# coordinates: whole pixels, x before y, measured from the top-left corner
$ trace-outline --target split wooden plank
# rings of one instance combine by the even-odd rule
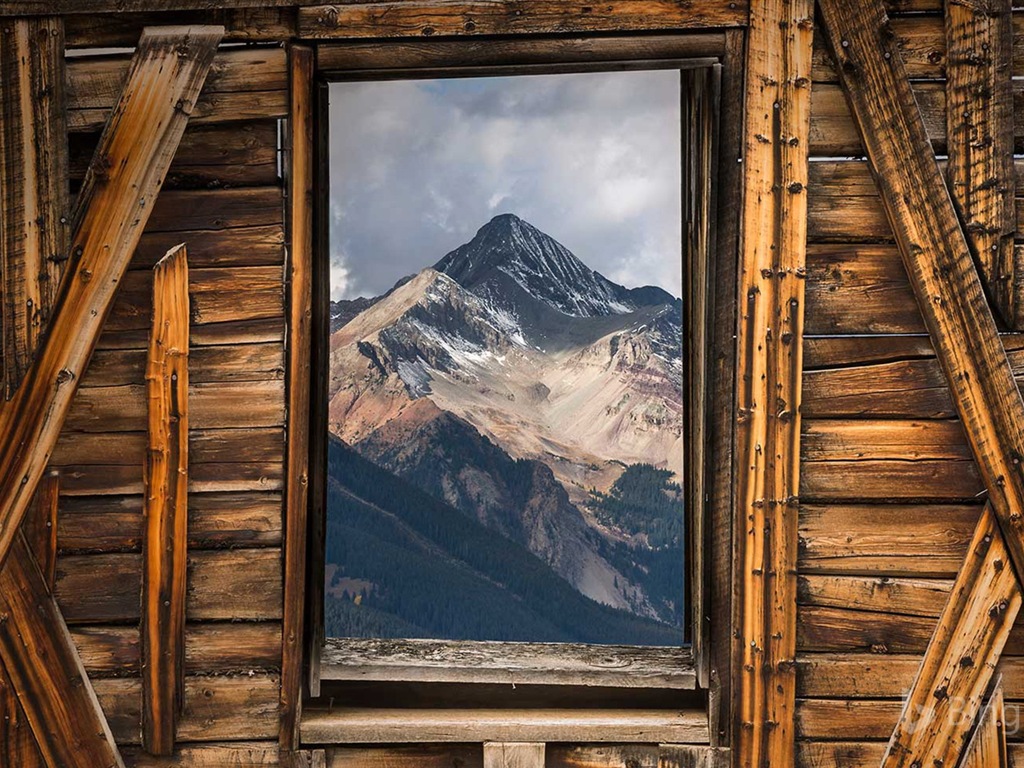
[[[748,4],[745,0],[694,3],[675,0],[610,0],[598,6],[554,0],[542,0],[528,4],[483,2],[453,3],[442,0],[416,0],[411,2],[354,3],[303,8],[299,10],[298,25],[300,37],[310,39],[341,38],[378,38],[562,33],[648,31],[717,28],[741,26],[747,22]]]
[[[0,610],[5,618],[0,624],[0,656],[16,691],[46,763],[51,766],[124,768],[111,732],[60,611],[30,548],[22,534],[17,533],[0,573]]]
[[[483,768],[544,768],[546,744],[534,742],[485,742],[483,746]]]
[[[213,24],[225,27],[224,42],[261,42],[276,43],[295,36],[296,15],[294,7],[270,7],[264,2],[262,7],[184,10],[175,13],[174,18],[178,24]],[[126,12],[120,10],[115,14],[101,15],[85,12],[76,12],[65,17],[66,40],[69,48],[102,48],[134,46],[145,27],[166,24],[167,16],[161,11],[147,11]]]
[[[143,709],[142,734],[144,747],[153,755],[170,755],[174,751],[177,722],[183,699],[187,541],[189,462],[188,379],[189,325],[190,320],[187,250],[183,244],[170,251],[154,268],[152,336],[147,358],[148,448],[144,465],[145,515],[142,622],[141,626],[143,669]]]
[[[1024,256],[1013,248],[1017,226],[1014,195],[1016,183],[1014,164],[1014,111],[1012,81],[1013,31],[1011,0],[993,0],[980,4],[963,0],[946,2],[946,30],[948,47],[946,110],[949,191],[958,211],[989,296],[1006,323],[1016,329],[1024,328]]]
[[[997,682],[993,692],[978,718],[978,724],[971,740],[965,748],[961,768],[1008,768],[1009,762],[1006,739],[1004,695],[1001,683]]]
[[[149,30],[140,39],[127,84],[96,152],[100,160],[91,167],[78,200],[70,267],[46,340],[17,394],[0,413],[0,432],[5,438],[0,453],[0,558],[6,555],[55,444],[123,274],[140,237],[195,100],[205,78],[222,33],[221,28],[193,27]]]
[[[23,531],[33,551],[44,576],[48,589],[53,590],[56,576],[58,518],[59,509],[60,472],[52,469],[41,480],[31,507],[27,513],[23,526]]]
[[[32,363],[54,307],[67,256],[69,204],[67,186],[68,166],[63,23],[58,17],[41,17],[3,20],[4,45],[0,49],[0,158],[3,180],[0,202],[0,269],[2,273],[2,354],[4,397],[9,401]]]
[[[959,707],[957,723],[972,722],[1009,629],[1004,629],[1020,608],[1020,589],[1005,560],[1012,559],[1016,572],[1024,575],[1024,473],[1020,464],[1024,449],[1024,406],[960,224],[939,169],[880,0],[869,0],[854,7],[837,0],[820,0],[829,46],[838,64],[840,78],[880,190],[908,274],[990,498],[975,540],[985,543],[984,565],[973,549],[930,644],[929,649],[888,746],[884,763],[887,768],[934,763],[954,764],[962,746],[963,727],[944,722],[954,699]]]
[[[285,585],[281,703],[281,744],[286,750],[298,747],[302,697],[303,653],[305,646],[306,560],[309,494],[310,403],[313,306],[313,202],[315,173],[314,162],[314,50],[306,46],[294,46],[289,50],[291,85],[289,136],[289,216],[288,311],[287,408],[288,414],[284,537]]]
[[[751,8],[746,67],[743,237],[740,265],[737,389],[737,482],[735,519],[739,521],[739,611],[734,650],[734,764],[743,768],[793,764],[795,695],[797,516],[805,270],[810,90],[814,6],[809,0],[757,0]]]

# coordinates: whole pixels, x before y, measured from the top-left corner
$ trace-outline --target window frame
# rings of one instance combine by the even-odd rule
[[[541,683],[580,688],[595,686],[659,687],[707,695],[713,744],[728,738],[727,712],[733,583],[732,470],[732,418],[735,311],[734,280],[737,258],[738,227],[716,224],[730,213],[722,200],[739,201],[739,131],[722,132],[717,123],[724,116],[739,123],[741,89],[737,87],[742,50],[742,30],[650,36],[639,34],[569,38],[528,36],[492,41],[449,40],[322,43],[315,48],[317,62],[313,90],[316,182],[313,263],[313,348],[310,379],[309,493],[304,658],[306,671],[305,702],[320,698],[331,683],[344,681],[446,684]],[[705,86],[713,91],[713,113],[699,116],[711,124],[712,150],[701,171],[709,177],[706,196],[683,194],[683,261],[687,367],[684,390],[686,406],[686,539],[689,645],[670,649],[460,641],[397,641],[325,640],[323,611],[326,477],[326,351],[329,335],[329,241],[327,216],[329,185],[326,151],[329,132],[326,89],[332,81],[402,79],[624,70],[629,69],[680,69],[684,77],[706,72]],[[698,260],[686,226],[688,206],[700,206],[709,226],[700,241],[709,258]],[[704,398],[707,391],[728,393],[728,397]]]

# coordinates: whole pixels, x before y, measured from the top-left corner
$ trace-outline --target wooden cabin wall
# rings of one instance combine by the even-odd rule
[[[144,368],[150,322],[152,266],[174,244],[188,243],[191,300],[189,547],[185,702],[178,733],[180,746],[199,765],[204,755],[215,764],[276,765],[283,588],[281,555],[285,404],[284,363],[284,249],[283,186],[279,176],[278,123],[288,109],[286,50],[277,46],[221,48],[182,142],[50,464],[61,473],[56,595],[116,737],[132,765],[178,764],[139,756],[141,693],[139,662],[143,465],[147,431]],[[68,56],[71,186],[80,182],[126,73],[128,55]]]
[[[981,482],[929,341],[852,120],[823,45],[816,45],[812,107],[808,273],[802,444],[798,619],[797,764],[809,768],[878,766],[954,577],[961,565],[980,511]],[[945,154],[945,39],[941,2],[920,0],[890,13],[936,152]],[[1008,703],[1007,721],[1016,722],[1016,704],[1024,701],[1024,624],[1017,622],[1000,665]],[[1014,76],[1024,75],[1024,14],[1014,15]],[[1024,147],[1024,83],[1015,80],[1016,153]],[[1005,345],[1018,375],[1024,377],[1024,335],[1006,335]],[[1024,764],[1024,743],[1010,748],[1018,764]],[[1009,729],[1011,741],[1024,739],[1019,729]],[[1018,164],[1018,196],[1024,171]]]

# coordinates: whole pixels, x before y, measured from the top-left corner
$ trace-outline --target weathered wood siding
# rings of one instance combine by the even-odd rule
[[[284,48],[272,45],[220,51],[101,339],[52,460],[61,473],[55,594],[128,764],[151,766],[179,764],[145,755],[139,750],[142,703],[139,633],[143,530],[143,466],[146,449],[145,361],[152,306],[152,266],[171,246],[187,243],[191,305],[189,539],[186,617],[184,707],[178,727],[178,746],[194,764],[276,765],[281,654],[282,580],[281,546],[285,400],[284,363],[285,304],[283,192],[278,173],[278,122],[287,109],[287,68]],[[77,188],[126,72],[126,56],[68,58],[70,181]],[[244,741],[234,747],[213,742]]]
[[[983,486],[929,341],[851,117],[824,45],[816,43],[812,109],[808,271],[802,451],[798,613],[797,765],[816,768],[878,766],[900,711],[981,514]],[[891,15],[936,152],[946,153],[945,77],[946,51],[941,4],[907,9],[924,13]],[[1024,699],[1024,623],[1012,630],[1001,665],[1008,708]],[[1024,75],[1024,14],[1014,14],[1013,75]],[[1015,374],[1024,378],[1024,337],[1014,334],[1003,337]],[[1015,148],[1024,147],[1024,89],[1014,80]],[[1018,222],[1024,209],[1024,170],[1018,161],[1017,200]],[[1024,761],[1024,745],[1010,745],[1011,760]],[[1020,732],[1008,736],[1021,742]]]

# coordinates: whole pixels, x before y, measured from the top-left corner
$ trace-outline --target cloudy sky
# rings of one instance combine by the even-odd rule
[[[494,215],[513,212],[564,244],[592,268],[629,287],[654,283],[680,296],[680,119],[678,71],[656,71],[332,84],[330,93],[331,265],[333,299],[379,295],[400,278],[423,269],[468,240]]]

